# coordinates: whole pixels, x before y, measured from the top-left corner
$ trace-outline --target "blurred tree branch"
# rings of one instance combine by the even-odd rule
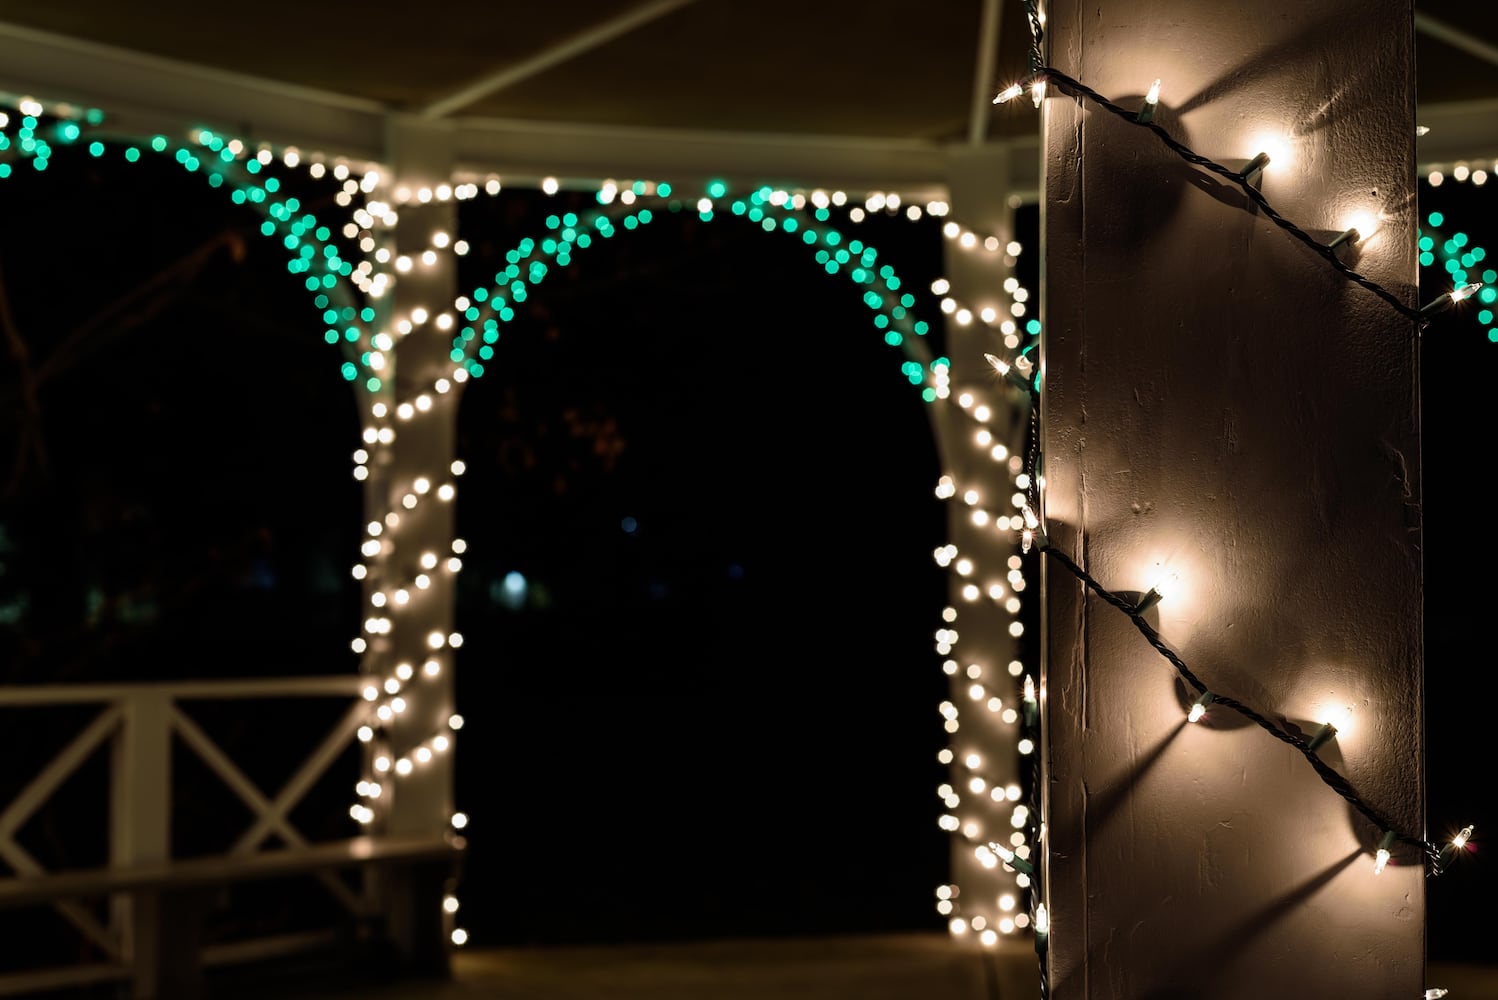
[[[4,280],[0,274],[0,329],[18,369],[21,419],[17,450],[1,499],[13,499],[28,468],[28,455],[34,455],[38,469],[45,474],[48,466],[39,392],[49,381],[66,372],[84,356],[84,347],[94,349],[148,322],[172,304],[181,289],[197,277],[220,250],[227,250],[236,263],[244,260],[247,249],[243,232],[227,227],[104,306],[71,330],[35,368],[29,346],[13,317]]]
[[[11,358],[16,362],[23,413],[14,464],[4,492],[6,498],[13,494],[26,467],[28,454],[34,454],[39,468],[45,474],[48,463],[41,423],[41,409],[37,390],[39,379],[32,366],[29,346],[15,321],[10,305],[3,271],[0,271],[0,332],[4,335]]]

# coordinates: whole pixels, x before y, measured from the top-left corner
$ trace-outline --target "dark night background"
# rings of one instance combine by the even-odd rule
[[[928,413],[846,277],[825,275],[801,243],[728,216],[704,225],[689,208],[597,246],[550,276],[503,335],[486,375],[467,387],[460,412],[458,534],[469,542],[458,605],[459,806],[471,815],[461,922],[480,946],[938,929],[932,889],[946,878],[947,835],[938,829],[943,676],[931,644],[947,584],[930,553],[947,539]],[[130,165],[75,149],[0,183],[0,422],[0,682],[35,683],[344,673],[358,668],[348,645],[361,617],[355,580],[362,491],[349,472],[359,428],[354,395],[280,244],[258,235],[259,217],[161,157]],[[1437,960],[1488,960],[1482,907],[1498,886],[1481,845],[1494,826],[1472,652],[1482,647],[1483,565],[1493,555],[1475,490],[1498,350],[1469,310],[1435,326],[1423,339],[1429,818],[1433,838],[1473,821],[1478,851],[1429,887],[1430,957]],[[251,714],[195,705],[191,711],[265,789],[277,789],[340,707],[311,701]],[[102,862],[105,768],[100,754],[23,830],[20,840],[47,866]],[[460,268],[468,290],[551,212],[589,210],[590,196],[510,191],[461,205],[459,234],[475,246]],[[1,803],[89,718],[87,710],[0,710]],[[233,797],[186,754],[178,756],[180,852],[221,851],[248,819]],[[941,270],[940,223],[879,216],[850,231],[877,248],[937,319],[927,288]],[[353,752],[291,817],[310,838],[349,835]],[[1478,243],[1494,237],[1494,194],[1453,182],[1421,189],[1422,213],[1441,209]],[[46,912],[0,913],[0,935],[28,930],[59,962],[79,957],[75,936]],[[289,916],[314,921],[324,903],[265,892],[244,902],[241,930]],[[1020,210],[1021,282],[1037,292],[1037,211]],[[332,224],[332,187],[300,177],[302,200]],[[1424,301],[1445,288],[1435,268],[1422,270]],[[528,583],[518,607],[505,579]]]

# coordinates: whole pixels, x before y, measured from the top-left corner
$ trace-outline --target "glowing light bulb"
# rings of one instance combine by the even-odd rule
[[[1024,522],[1024,527],[1022,531],[1022,551],[1028,553],[1037,542],[1042,549],[1049,543],[1046,534],[1040,527],[1039,519],[1027,502],[1022,509],[1022,515]]]
[[[1013,850],[1007,846],[996,842],[991,842],[986,846],[1005,864],[1026,875],[1032,875],[1036,872],[1034,866],[1027,860],[1021,857]]]
[[[1452,305],[1470,297],[1483,287],[1482,282],[1471,282],[1442,295],[1421,309],[1422,314],[1431,315],[1442,311]]]
[[[1134,615],[1140,615],[1176,591],[1179,580],[1178,574],[1172,572],[1165,575],[1155,582],[1141,599],[1134,611]]]
[[[996,105],[1006,103],[1020,96],[1025,91],[1025,87],[1023,83],[1015,83],[1003,89],[993,98],[992,103]]]
[[[1215,696],[1210,692],[1204,692],[1195,702],[1192,706],[1188,714],[1188,722],[1193,723],[1199,722],[1204,716],[1208,705],[1214,700]]]
[[[1443,865],[1465,849],[1470,840],[1474,829],[1473,825],[1469,824],[1457,833],[1451,840],[1448,845],[1441,850],[1438,861]]]
[[[1376,853],[1373,871],[1375,875],[1381,874],[1391,857],[1390,849],[1395,839],[1395,832],[1391,830],[1384,833]]]
[[[1334,250],[1344,244],[1356,243],[1360,241],[1364,238],[1364,234],[1360,228],[1356,226],[1351,226],[1339,234],[1331,241],[1327,245],[1328,249]]]
[[[1307,748],[1309,752],[1314,752],[1335,737],[1339,731],[1337,726],[1331,722],[1325,722],[1309,741]]]
[[[1037,904],[1034,921],[1034,930],[1037,936],[1042,936],[1048,934],[1049,928],[1049,920],[1048,911],[1044,903]]]
[[[1271,159],[1269,152],[1261,151],[1240,170],[1239,175],[1246,183],[1252,183],[1270,163]]]
[[[1161,80],[1157,78],[1150,87],[1145,97],[1145,101],[1135,119],[1141,123],[1149,123],[1153,118],[1158,103],[1161,85]]]
[[[984,358],[999,374],[1007,379],[1017,387],[1029,391],[1030,386],[1025,376],[1012,365],[1003,359],[991,353],[984,352]]]

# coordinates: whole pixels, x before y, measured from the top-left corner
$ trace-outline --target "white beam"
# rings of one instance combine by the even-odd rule
[[[27,821],[38,808],[47,801],[60,785],[88,759],[103,740],[112,735],[120,723],[121,711],[117,706],[111,706],[102,712],[49,762],[46,766],[13,800],[0,814],[0,841],[9,840]]]
[[[0,22],[0,93],[98,107],[106,112],[110,132],[146,137],[158,133],[180,137],[203,125],[248,141],[295,146],[360,163],[385,163],[387,109],[378,102],[173,60]],[[766,182],[868,190],[945,191],[945,153],[941,144],[922,140],[613,127],[471,118],[453,123],[462,168],[479,173],[502,171],[521,178],[704,177],[725,172]],[[1433,130],[1418,144],[1420,164],[1431,166],[1498,156],[1498,99],[1420,106],[1418,119]],[[1011,175],[1018,196],[1033,200],[1038,184],[1038,135],[1005,141],[1013,155]],[[1463,49],[1498,62],[1498,49],[1464,36]],[[1421,32],[1457,31],[1417,14]]]
[[[473,175],[495,173],[526,181],[547,177],[580,183],[606,179],[659,179],[681,184],[720,176],[733,183],[838,188],[851,192],[896,191],[913,196],[942,197],[946,191],[948,146],[928,140],[574,125],[488,119],[458,121],[456,157],[459,169]],[[1001,142],[1010,152],[1016,189],[1031,192],[1039,185],[1038,134]]]
[[[1498,66],[1498,47],[1474,36],[1471,32],[1448,24],[1417,10],[1414,14],[1415,29],[1419,32],[1470,54],[1494,66]]]
[[[992,96],[995,91],[994,72],[999,41],[1003,0],[983,0],[969,129],[969,144],[981,145],[986,137],[988,120],[992,112]]]
[[[608,43],[644,25],[691,3],[696,0],[651,0],[620,15],[592,26],[538,52],[526,59],[504,69],[481,77],[424,107],[420,113],[427,118],[445,117],[481,99]]]
[[[369,683],[368,679],[355,674],[340,675],[273,677],[108,684],[79,684],[0,686],[0,706],[30,706],[112,702],[122,701],[144,692],[153,692],[171,700],[229,700],[290,697],[357,696]]]
[[[65,101],[105,111],[109,130],[145,136],[160,133],[176,138],[202,126],[250,141],[289,145],[364,162],[379,161],[383,154],[385,108],[377,102],[188,63],[0,22],[0,91],[50,102]]]
[[[1417,122],[1431,130],[1416,142],[1417,160],[1421,172],[1439,168],[1446,168],[1456,163],[1498,159],[1498,97],[1477,100],[1424,105],[1417,110]]]

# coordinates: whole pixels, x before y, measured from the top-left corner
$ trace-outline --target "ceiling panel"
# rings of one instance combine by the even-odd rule
[[[982,0],[814,0],[764,0],[748,5],[728,0],[697,0],[623,36],[473,103],[461,113],[539,122],[938,139],[964,137],[971,106]],[[111,0],[0,0],[0,21],[152,54],[370,99],[412,110],[641,5],[646,0],[576,0],[547,4],[450,0],[205,5],[198,0],[156,0],[145,17],[140,7]],[[1460,31],[1493,52],[1489,60],[1423,34],[1418,37],[1417,80],[1421,104],[1498,97],[1498,3],[1474,4],[1467,0],[1420,0],[1415,10]],[[992,82],[1013,78],[1024,70],[1026,33],[1019,0],[1002,3],[1001,41]],[[1033,134],[1036,116],[998,107],[988,114],[989,134]]]

